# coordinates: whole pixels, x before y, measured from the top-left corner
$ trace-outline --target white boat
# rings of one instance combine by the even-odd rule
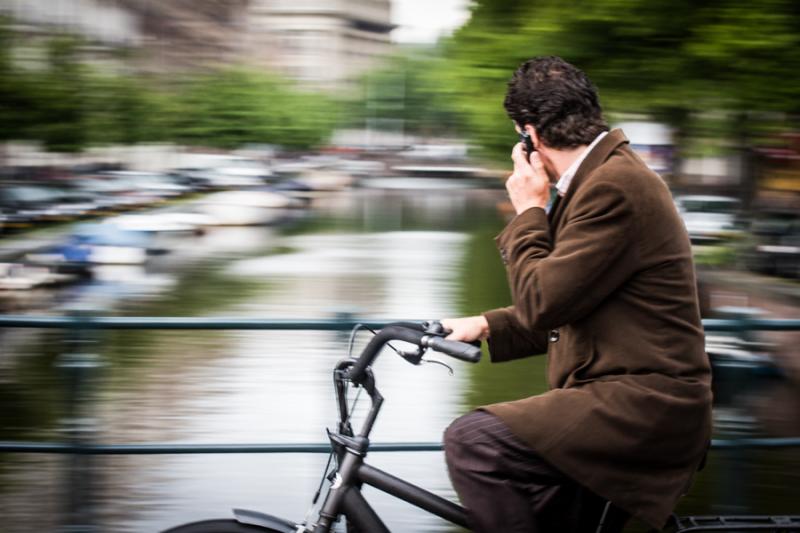
[[[124,246],[96,245],[91,248],[89,255],[88,262],[95,265],[141,265],[147,261],[147,252],[144,248]]]
[[[200,213],[178,212],[166,212],[164,213],[156,213],[123,215],[107,219],[103,223],[115,225],[125,230],[140,231],[151,233],[194,233],[201,232],[205,227],[214,225],[218,222],[211,216]]]
[[[73,276],[55,273],[45,267],[31,266],[18,263],[0,263],[0,290],[28,290],[42,286],[50,285],[71,280]]]
[[[284,195],[270,191],[256,190],[248,191],[227,191],[210,194],[199,200],[199,203],[204,204],[229,205],[247,207],[274,208],[286,208],[292,206],[292,199]]]
[[[226,191],[208,195],[199,201],[196,208],[198,212],[214,219],[217,225],[232,226],[263,225],[273,223],[284,216],[284,209],[294,206],[294,200],[283,195],[268,191]]]
[[[306,185],[315,191],[339,191],[350,188],[354,185],[356,180],[353,175],[341,171],[316,169],[308,171],[296,178],[296,181]]]
[[[26,260],[35,264],[57,267],[66,265],[87,267],[99,264],[141,264],[147,262],[147,250],[153,236],[145,232],[128,230],[112,224],[89,223],[76,226],[71,233],[60,242],[26,254]]]

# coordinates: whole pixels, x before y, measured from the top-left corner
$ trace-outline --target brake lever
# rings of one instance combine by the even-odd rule
[[[415,350],[412,351],[396,350],[398,354],[405,360],[410,363],[414,365],[418,365],[422,362],[422,358],[426,351],[426,349],[418,345]]]
[[[430,335],[441,336],[448,336],[452,331],[445,328],[439,320],[435,320],[424,321],[423,326],[426,334]]]

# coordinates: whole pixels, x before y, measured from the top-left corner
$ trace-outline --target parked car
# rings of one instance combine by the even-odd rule
[[[61,221],[72,220],[88,213],[92,205],[81,202],[76,202],[74,197],[70,197],[69,193],[53,187],[24,185],[0,188],[0,204],[6,212],[13,216],[16,223],[22,226],[36,222]]]
[[[225,154],[183,154],[180,159],[180,164],[170,173],[185,181],[180,181],[194,187],[199,187],[207,189],[225,189],[248,188],[263,186],[272,175],[271,170],[261,162],[250,158]]]
[[[210,171],[200,168],[177,168],[169,171],[169,175],[175,183],[188,187],[194,191],[206,191],[217,190],[220,188],[215,181],[214,177]]]
[[[770,210],[757,213],[751,224],[750,231],[752,238],[752,242],[744,252],[745,264],[751,270],[763,273],[796,278],[800,277],[800,213],[794,210]]]
[[[0,233],[12,233],[16,231],[23,230],[30,227],[34,221],[32,218],[24,214],[19,213],[15,208],[5,205],[0,205]]]
[[[734,197],[707,195],[687,195],[675,197],[675,202],[693,244],[712,244],[742,236],[744,226],[740,213],[740,201]]]
[[[83,178],[72,182],[75,190],[96,195],[96,209],[102,214],[129,210],[145,206],[159,199],[154,195],[147,196],[137,192],[135,184],[128,181],[116,179],[110,176],[101,177]]]
[[[153,197],[156,199],[167,199],[179,197],[190,192],[190,188],[185,185],[178,184],[168,175],[154,173],[131,171],[112,171],[104,174],[107,176],[128,188],[133,195],[143,195],[147,197]]]
[[[56,200],[50,207],[56,220],[72,220],[97,214],[98,198],[94,194],[66,189],[58,189]]]

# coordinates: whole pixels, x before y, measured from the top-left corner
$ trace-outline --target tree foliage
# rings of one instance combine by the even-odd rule
[[[80,62],[80,41],[56,36],[48,45],[46,65],[38,69],[23,69],[13,61],[13,35],[0,20],[0,139],[41,139],[50,149],[75,150],[94,144],[170,141],[228,148],[250,143],[267,143],[308,148],[323,143],[335,125],[388,124],[397,130],[426,135],[466,135],[490,157],[505,160],[516,137],[501,105],[508,78],[521,62],[536,55],[559,55],[586,71],[598,86],[603,104],[610,115],[643,114],[672,125],[686,142],[708,133],[729,138],[767,126],[771,128],[798,127],[794,122],[800,111],[800,4],[792,0],[711,0],[707,2],[635,0],[579,0],[568,5],[556,0],[473,0],[470,21],[436,48],[407,49],[362,79],[360,94],[343,104],[339,99],[300,92],[279,77],[235,67],[184,77],[144,78],[132,75],[96,72]]]
[[[559,55],[586,71],[598,87],[605,107],[610,113],[643,113],[675,126],[684,136],[693,136],[711,114],[722,118],[721,133],[732,138],[742,126],[742,115],[747,116],[747,127],[756,128],[761,123],[797,116],[800,97],[800,5],[791,0],[767,0],[760,2],[733,0],[655,2],[651,0],[598,0],[568,4],[553,0],[522,2],[510,0],[478,0],[473,3],[471,20],[442,45],[452,76],[458,87],[459,108],[465,110],[470,132],[489,155],[506,157],[514,136],[501,105],[507,82],[513,70],[523,61],[537,55]]]
[[[0,140],[9,140],[21,138],[25,136],[31,120],[29,112],[32,106],[30,87],[29,81],[17,75],[12,62],[11,53],[12,34],[4,24],[0,23]]]
[[[49,150],[73,152],[94,145],[123,144],[172,141],[189,144],[230,149],[251,143],[266,143],[298,148],[318,146],[326,141],[337,119],[336,107],[328,97],[300,91],[278,77],[239,68],[218,69],[200,74],[158,78],[108,72],[90,68],[80,57],[82,42],[74,37],[55,36],[46,43],[44,64],[33,66],[16,64],[12,56],[13,34],[0,22],[0,140],[40,140]]]
[[[448,78],[447,61],[432,48],[409,48],[394,56],[381,68],[367,73],[360,81],[362,90],[359,100],[350,102],[350,125],[358,127],[376,122],[380,124],[393,124],[394,128],[402,132],[430,136],[449,134],[459,131],[463,124],[462,115],[453,97],[458,88],[454,80]]]
[[[336,107],[325,96],[300,92],[291,88],[287,82],[276,77],[243,69],[234,68],[191,77],[180,84],[177,98],[174,129],[176,140],[181,143],[215,146],[222,148],[233,148],[250,143],[267,143],[299,148],[321,145],[328,137],[336,120]]]

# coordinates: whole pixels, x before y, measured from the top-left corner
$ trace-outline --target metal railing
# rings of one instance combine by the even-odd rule
[[[310,320],[172,317],[104,317],[76,311],[66,316],[0,316],[0,328],[14,328],[61,329],[69,331],[68,350],[59,358],[58,365],[68,377],[67,416],[64,425],[67,442],[44,442],[0,441],[0,453],[65,454],[70,455],[68,522],[67,531],[92,531],[89,504],[91,466],[90,457],[97,455],[207,454],[256,453],[330,453],[329,443],[179,444],[97,444],[98,430],[93,419],[86,414],[91,398],[89,385],[93,374],[102,364],[101,359],[87,350],[90,345],[90,332],[98,330],[292,330],[349,331],[358,323],[376,329],[394,320],[360,320],[347,313],[337,314],[334,318]],[[706,331],[738,332],[749,331],[800,331],[800,319],[766,319],[741,317],[733,319],[705,319],[703,324]],[[800,447],[800,438],[742,438],[712,440],[712,448],[731,449]],[[375,443],[370,446],[370,452],[413,452],[442,450],[441,442],[403,442],[399,443]]]
[[[77,312],[66,316],[46,316],[10,315],[0,316],[0,328],[41,328],[70,330],[73,334],[72,343],[81,344],[83,332],[98,330],[290,330],[349,331],[358,323],[376,329],[396,320],[359,319],[343,312],[331,319],[259,319],[187,317],[106,317]],[[0,452],[35,453],[68,453],[104,455],[141,454],[266,453],[329,453],[329,443],[222,444],[130,444],[100,445],[87,442],[52,443],[42,442],[0,442]],[[779,319],[738,318],[734,319],[704,319],[703,324],[705,331],[735,332],[740,331],[785,331],[800,330],[800,319]],[[76,396],[69,399],[76,403],[80,400],[81,390],[87,376],[100,362],[95,355],[77,352],[63,355],[60,364],[71,376]],[[714,439],[711,447],[720,448],[745,447],[789,447],[800,446],[799,438],[760,438]],[[435,451],[443,449],[440,442],[376,443],[371,445],[371,451]]]

